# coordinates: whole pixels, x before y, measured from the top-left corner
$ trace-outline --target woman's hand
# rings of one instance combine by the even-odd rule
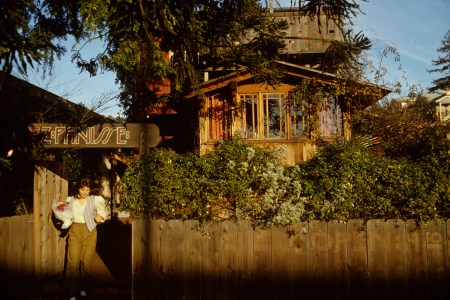
[[[104,218],[98,214],[97,214],[95,218],[95,222],[98,223],[102,223],[104,222]]]

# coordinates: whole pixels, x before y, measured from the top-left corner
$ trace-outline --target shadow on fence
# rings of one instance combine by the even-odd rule
[[[298,224],[288,229],[297,234],[289,235],[285,228],[256,229],[247,221],[233,222],[229,221],[212,224],[204,230],[197,230],[195,221],[164,220],[142,221],[134,220],[131,226],[113,220],[98,227],[99,232],[98,253],[113,276],[128,282],[132,280],[132,299],[143,299],[450,299],[449,278],[449,221],[435,220],[417,228],[415,221],[371,220],[366,224],[356,219],[345,223],[314,221]],[[64,257],[59,242],[36,255],[36,243],[33,239],[33,216],[19,216],[8,218],[0,218],[0,299],[27,299],[37,282],[35,274],[44,274],[38,270],[53,270],[54,259]],[[111,295],[103,295],[112,299]]]
[[[226,221],[212,225],[205,231],[197,231],[195,221],[163,220],[134,221],[132,235],[133,299],[449,299],[448,277],[447,222],[440,220],[433,221],[418,229],[414,221],[372,220],[366,224],[356,219],[347,223],[313,221],[308,223],[297,224],[291,228],[298,234],[288,235],[285,228],[253,229],[250,222],[241,221],[237,222]]]

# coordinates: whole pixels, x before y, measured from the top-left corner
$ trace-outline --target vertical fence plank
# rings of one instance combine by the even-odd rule
[[[308,235],[310,244],[309,267],[310,296],[310,299],[328,299],[329,286],[328,259],[328,240],[327,223],[322,221],[310,221]]]
[[[400,299],[408,296],[408,269],[406,257],[406,226],[404,220],[387,220],[385,225],[386,233],[387,270],[388,288],[388,294],[390,299]]]
[[[271,283],[272,299],[289,299],[289,291],[290,279],[291,275],[290,268],[291,263],[290,258],[290,240],[286,228],[275,226],[271,228],[272,234],[272,252],[271,259],[272,263],[271,274]]]
[[[164,273],[163,282],[165,299],[169,300],[176,299],[182,299],[183,293],[183,281],[184,249],[184,226],[182,220],[169,220],[166,224],[166,235],[165,233],[166,241],[162,241],[161,253],[165,258],[162,260]]]
[[[255,275],[253,268],[253,231],[252,222],[243,220],[236,223],[236,299],[248,300],[252,298],[254,294],[253,285],[254,284],[253,280]]]
[[[347,284],[349,299],[355,300],[356,299],[367,299],[368,297],[367,290],[368,292],[368,268],[366,227],[362,220],[350,220],[347,224],[347,234],[348,270],[348,282]]]
[[[270,285],[271,263],[271,231],[259,228],[256,228],[254,234],[254,264],[253,262],[254,270],[255,281],[254,292],[254,299],[267,299],[268,295],[270,295]]]
[[[167,224],[165,220],[152,220],[151,223],[149,235],[149,248],[150,252],[146,254],[149,258],[150,274],[151,288],[150,295],[151,295],[150,299],[164,299],[167,291],[165,289],[164,282],[165,278],[166,280],[164,267],[166,256],[166,252],[164,252],[166,249],[166,226]]]
[[[347,226],[345,223],[333,221],[333,222],[328,223],[328,244],[329,258],[330,295],[332,299],[348,299],[347,294],[347,273],[348,268],[347,264],[348,260],[347,255]]]
[[[406,220],[406,257],[408,265],[408,299],[429,299],[429,290],[428,267],[427,256],[426,233],[425,222],[418,223],[413,220]]]
[[[132,220],[132,255],[131,259],[132,265],[132,299],[143,299],[147,294],[150,299],[150,292],[152,284],[150,273],[150,264],[149,260],[150,254],[150,237],[149,239],[151,222],[144,220]]]
[[[290,238],[291,256],[291,274],[290,293],[291,299],[307,299],[309,294],[309,285],[308,281],[309,267],[309,239],[308,237],[309,227],[307,222],[291,225],[294,235]]]
[[[447,270],[447,256],[448,258],[446,240],[447,242],[446,225],[443,220],[434,220],[427,223],[427,250],[428,268],[430,283],[431,299],[449,299],[449,294]]]
[[[367,222],[368,256],[369,286],[369,294],[371,299],[388,299],[387,286],[387,269],[386,238],[385,224],[384,220],[371,220]]]
[[[197,229],[198,221],[190,220],[185,220],[184,223],[185,247],[185,270],[184,274],[185,284],[184,289],[185,293],[183,299],[187,300],[191,299],[195,300],[200,298],[201,292],[201,281],[202,265],[201,246],[202,236],[201,232]]]
[[[218,234],[217,239],[219,246],[219,291],[220,291],[218,299],[235,299],[235,286],[236,282],[235,279],[236,271],[235,266],[236,236],[235,223],[232,221],[225,221],[218,224],[217,229]]]
[[[218,228],[216,223],[211,224],[207,224],[206,228],[201,229],[204,231],[200,247],[201,247],[202,266],[201,281],[201,299],[218,299],[219,295],[222,292],[219,288],[219,253]]]

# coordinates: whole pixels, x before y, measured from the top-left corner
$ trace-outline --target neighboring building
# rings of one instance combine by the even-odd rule
[[[450,120],[450,90],[447,91],[443,90],[437,90],[432,93],[421,95],[427,99],[427,101],[433,102],[436,104],[435,109],[436,109],[436,113],[440,120],[442,120],[446,121]]]
[[[434,103],[436,114],[440,120],[446,121],[450,120],[450,90],[437,90],[430,93],[421,94],[415,97],[408,97],[398,98],[393,100],[400,104],[402,108],[408,107],[416,103],[418,97],[420,97],[429,103]]]
[[[237,70],[226,72],[222,70],[206,70],[204,81],[197,90],[191,92],[178,102],[176,107],[168,108],[160,105],[147,108],[144,113],[146,120],[159,125],[162,141],[161,146],[171,147],[178,151],[196,151],[203,154],[213,149],[220,141],[238,137],[261,147],[285,147],[286,151],[285,163],[291,165],[308,159],[314,151],[318,141],[334,141],[338,138],[351,138],[350,126],[351,112],[356,109],[362,109],[374,103],[392,91],[387,88],[355,81],[346,83],[361,87],[366,93],[341,94],[338,100],[324,92],[320,96],[320,104],[313,113],[307,103],[290,94],[306,80],[313,81],[325,90],[336,88],[337,82],[346,80],[336,75],[319,71],[318,64],[330,42],[343,39],[342,33],[334,22],[326,19],[324,14],[320,16],[320,28],[316,18],[300,17],[297,12],[290,9],[274,9],[271,17],[287,20],[290,26],[286,31],[286,47],[280,50],[281,59],[277,64],[286,72],[282,82],[276,86],[257,83],[250,72],[243,70]],[[246,39],[252,39],[252,32],[236,38],[236,43],[246,43]]]

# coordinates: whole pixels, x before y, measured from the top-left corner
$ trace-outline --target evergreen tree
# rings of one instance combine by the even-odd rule
[[[450,89],[450,30],[448,30],[442,42],[442,46],[436,50],[442,54],[442,56],[439,56],[436,60],[432,60],[432,64],[438,68],[430,70],[429,72],[437,72],[442,73],[443,77],[437,79],[433,81],[434,86],[429,91],[434,91],[438,89]]]

